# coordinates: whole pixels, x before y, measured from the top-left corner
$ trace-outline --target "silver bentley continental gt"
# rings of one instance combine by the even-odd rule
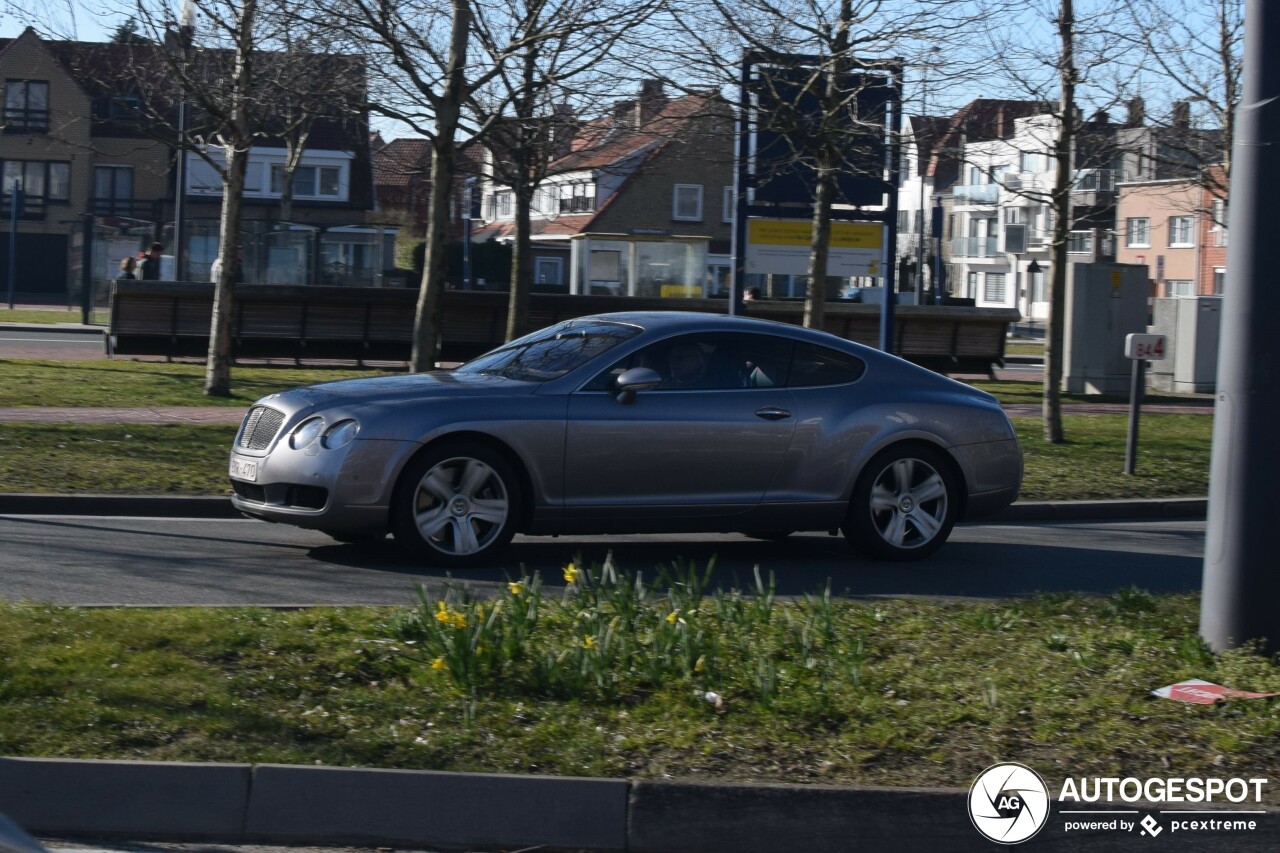
[[[946,541],[955,522],[1002,509],[1018,496],[1023,458],[1012,425],[993,396],[883,353],[825,333],[756,319],[687,312],[636,312],[583,317],[559,323],[514,341],[453,370],[331,382],[270,395],[252,405],[235,438],[229,465],[234,507],[251,516],[323,531],[344,542],[393,536],[432,565],[469,566],[492,560],[514,535],[691,532],[739,532],[768,539],[798,531],[841,531],[856,548],[877,559],[912,560],[928,556]]]

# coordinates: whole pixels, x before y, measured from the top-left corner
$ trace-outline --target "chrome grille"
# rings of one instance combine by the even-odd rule
[[[238,448],[248,450],[263,450],[269,447],[274,437],[284,421],[284,414],[277,410],[263,406],[255,406],[250,411],[243,423],[237,444]]]

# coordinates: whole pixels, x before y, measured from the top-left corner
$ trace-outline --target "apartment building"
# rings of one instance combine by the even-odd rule
[[[1153,296],[1166,297],[1209,295],[1222,295],[1225,286],[1227,241],[1226,204],[1221,188],[1225,186],[1221,167],[1210,167],[1213,171],[1207,180],[1191,178],[1127,182],[1119,184],[1117,261],[1147,266]]]
[[[6,87],[0,142],[5,210],[11,210],[14,190],[20,187],[25,202],[20,215],[15,290],[36,301],[64,301],[79,282],[68,275],[71,263],[79,259],[78,241],[86,216],[94,217],[93,277],[113,278],[120,258],[158,239],[172,253],[178,150],[176,139],[145,125],[138,94],[122,71],[143,52],[159,49],[149,45],[43,40],[30,28],[15,39],[0,40],[0,71]],[[367,119],[362,115],[316,121],[293,177],[291,198],[284,216],[285,140],[267,137],[251,151],[243,204],[244,273],[246,282],[376,284],[386,262],[386,230],[365,223],[374,203]],[[172,254],[167,254],[162,276],[204,281],[217,251],[222,188],[216,169],[196,152],[185,153],[184,271],[174,270]],[[213,147],[203,152],[217,164],[222,153]],[[0,275],[7,275],[7,258],[1,254]]]

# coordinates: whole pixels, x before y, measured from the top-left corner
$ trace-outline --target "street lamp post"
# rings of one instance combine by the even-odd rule
[[[174,224],[173,235],[174,274],[175,280],[184,280],[186,255],[184,241],[187,149],[188,139],[187,131],[188,107],[186,89],[183,85],[179,102],[178,119],[178,147],[175,178]],[[184,67],[189,63],[195,31],[194,22],[194,8],[189,0],[183,4],[181,23],[166,33],[165,48],[175,60],[181,61]]]

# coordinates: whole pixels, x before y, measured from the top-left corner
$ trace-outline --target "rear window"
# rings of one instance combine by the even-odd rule
[[[618,323],[586,322],[572,320],[531,334],[458,367],[455,372],[465,374],[496,375],[521,381],[542,382],[556,379],[585,364],[640,332],[639,328]]]
[[[788,381],[789,387],[816,387],[843,384],[854,382],[861,378],[866,368],[865,363],[855,356],[815,344],[807,343],[798,343],[795,349]]]

